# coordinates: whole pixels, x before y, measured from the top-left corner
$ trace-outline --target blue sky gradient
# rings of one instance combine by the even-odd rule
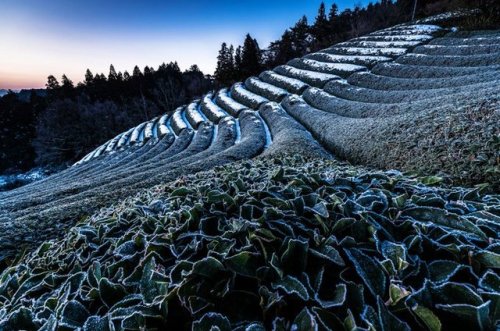
[[[183,70],[193,64],[198,64],[205,73],[213,73],[220,44],[224,41],[235,44],[241,44],[246,33],[251,33],[263,47],[280,37],[284,30],[292,25],[304,14],[313,21],[322,0],[232,1],[228,0],[196,1],[140,1],[122,0],[102,1],[92,0],[80,1],[54,0],[50,1],[30,0],[0,0],[0,88],[26,88],[43,86],[49,73],[59,77],[65,72],[74,82],[82,81],[86,68],[107,74],[111,62],[120,71],[131,70],[136,63],[142,68],[146,65],[156,67],[163,62],[178,61]],[[337,0],[337,5],[342,9],[359,5],[366,5],[368,1],[357,1]],[[324,1],[328,9],[334,1]]]

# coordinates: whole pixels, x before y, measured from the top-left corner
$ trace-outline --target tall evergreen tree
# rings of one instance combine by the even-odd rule
[[[305,14],[294,26],[291,30],[292,34],[291,36],[293,45],[294,57],[300,57],[304,55],[310,51],[310,43],[312,42],[310,33],[310,29],[307,18]]]
[[[64,74],[63,74],[61,79],[61,83],[60,94],[62,98],[71,98],[73,95],[74,89],[74,85],[72,81]]]
[[[217,58],[217,66],[215,72],[215,77],[218,82],[223,85],[229,85],[232,81],[234,73],[234,64],[232,60],[233,56],[230,49],[225,42],[223,42],[219,51],[219,54]]]
[[[234,66],[236,71],[240,71],[241,69],[242,54],[242,50],[241,46],[238,46],[235,51],[234,62]]]
[[[130,78],[131,77],[128,71],[124,71],[123,76],[124,81],[128,81]]]
[[[109,81],[116,81],[118,78],[118,76],[115,69],[113,65],[111,64],[110,66],[108,78]]]
[[[296,53],[294,46],[294,39],[293,34],[290,30],[286,30],[280,39],[270,44],[269,49],[270,56],[267,60],[266,65],[271,68],[277,65],[285,63],[295,57]]]
[[[153,69],[148,66],[145,66],[144,71],[144,76],[149,76],[153,74]]]
[[[240,46],[238,46],[235,51],[234,56],[234,73],[233,77],[234,81],[237,81],[243,79],[242,72],[241,73],[242,59],[242,47]]]
[[[328,17],[328,21],[331,23],[335,20],[337,19],[338,15],[338,5],[335,3],[333,3],[330,9]]]
[[[194,64],[193,65],[192,64],[188,70],[188,72],[200,73],[201,71],[198,65]]]
[[[340,24],[339,17],[338,7],[336,3],[333,3],[330,9],[328,17],[328,21],[330,29],[330,32],[328,40],[330,44],[333,44],[341,40],[342,40],[341,35],[343,28]]]
[[[228,55],[228,64],[230,67],[233,72],[235,68],[234,50],[234,46],[231,44],[229,48]]]
[[[92,85],[93,81],[94,81],[94,77],[92,73],[89,69],[87,69],[85,75],[85,79],[84,81],[85,85],[89,86]]]
[[[69,90],[70,88],[71,90],[74,86],[73,82],[64,74],[63,73],[61,83],[62,81],[62,87]]]
[[[258,44],[256,40],[249,35],[251,34],[247,34],[243,44],[241,64],[241,73],[244,78],[257,74],[261,71],[262,65],[262,56],[261,51]]]
[[[141,71],[137,65],[136,65],[133,70],[133,74],[131,75],[135,78],[138,78],[144,75],[142,73]]]
[[[49,75],[47,79],[46,88],[49,90],[55,90],[61,87],[58,81],[53,75]]]
[[[316,40],[316,49],[322,48],[328,46],[329,42],[330,29],[329,22],[326,15],[326,9],[323,1],[320,5],[314,24],[312,28],[312,31]]]

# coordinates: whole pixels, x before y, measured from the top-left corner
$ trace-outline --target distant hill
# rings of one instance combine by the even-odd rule
[[[43,97],[47,95],[46,89],[24,89],[20,90],[11,90],[14,92],[18,95],[19,99],[27,103],[30,99],[31,93],[34,92],[39,96]],[[9,89],[0,89],[0,98],[4,96],[9,93]]]
[[[47,96],[47,90],[45,89],[24,89],[17,92],[17,93],[20,100],[27,102],[29,101],[31,96],[32,92],[35,92],[37,96],[43,97]]]

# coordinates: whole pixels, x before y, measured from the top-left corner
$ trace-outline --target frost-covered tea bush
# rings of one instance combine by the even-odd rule
[[[478,189],[440,188],[438,177],[410,178],[396,172],[375,172],[343,165],[333,161],[309,161],[298,158],[284,158],[241,162],[179,179],[173,183],[145,191],[97,214],[72,229],[63,240],[45,242],[35,251],[23,257],[0,275],[0,330],[67,330],[80,328],[84,330],[361,330],[494,330],[500,316],[500,240],[500,196],[481,195]]]

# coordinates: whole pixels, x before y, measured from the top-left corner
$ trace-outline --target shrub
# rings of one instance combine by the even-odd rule
[[[139,194],[86,220],[71,231],[63,240],[47,242],[3,272],[0,278],[0,328],[4,330],[81,328],[88,330],[188,329],[197,330],[278,330],[353,329],[357,327],[382,330],[494,329],[500,302],[498,270],[500,266],[499,237],[500,196],[482,196],[477,190],[426,186],[439,184],[439,178],[408,178],[397,172],[372,172],[328,161],[306,161],[299,158],[279,160],[246,161],[190,176]]]

